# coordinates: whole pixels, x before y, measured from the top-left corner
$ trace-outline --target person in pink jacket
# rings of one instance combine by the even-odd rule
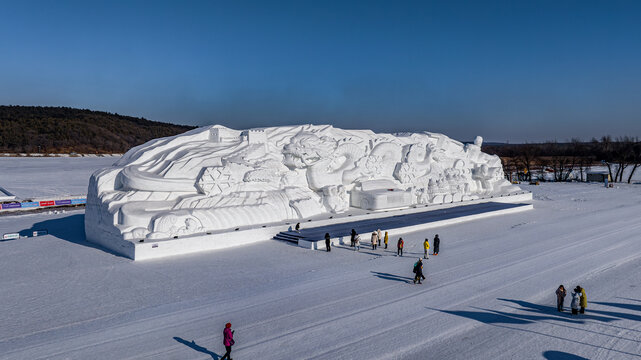
[[[232,346],[233,346],[235,342],[234,343],[233,336],[234,332],[231,328],[231,323],[227,323],[223,332],[224,337],[223,341],[226,351],[225,355],[220,359],[222,360],[226,360],[224,359],[232,360],[231,355]]]

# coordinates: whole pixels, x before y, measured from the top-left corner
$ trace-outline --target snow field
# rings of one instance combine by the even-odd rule
[[[533,191],[535,210],[413,233],[390,235],[390,248],[373,251],[364,245],[359,253],[341,245],[330,252],[312,251],[275,241],[212,252],[136,263],[96,248],[84,241],[82,210],[56,215],[35,214],[0,218],[0,229],[16,231],[39,227],[47,227],[51,235],[0,243],[0,301],[3,310],[0,314],[0,359],[212,359],[223,354],[222,328],[229,320],[235,330],[234,359],[471,359],[552,359],[573,356],[595,359],[636,359],[641,351],[641,251],[639,247],[641,190],[637,185],[606,189],[596,184],[545,184],[524,188]],[[589,303],[586,315],[573,318],[555,311],[554,289],[562,282],[569,290],[580,284],[586,289]],[[427,279],[423,285],[412,285],[412,264],[423,254],[422,240],[437,233],[441,236],[441,253],[423,262]],[[396,257],[396,240],[402,235],[406,244],[404,258]]]
[[[43,197],[55,197],[69,195],[86,195],[90,176],[96,170],[110,166],[119,159],[119,156],[112,156],[108,155],[103,157],[25,157],[0,157],[0,186],[20,198],[25,199]]]

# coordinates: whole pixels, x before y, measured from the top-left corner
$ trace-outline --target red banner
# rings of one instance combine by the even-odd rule
[[[41,201],[39,202],[40,206],[53,206],[55,205],[55,201]]]

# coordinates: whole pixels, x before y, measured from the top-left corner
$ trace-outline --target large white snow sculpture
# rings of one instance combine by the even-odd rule
[[[500,159],[481,152],[482,139],[478,137],[473,144],[465,145],[440,134],[427,133],[378,134],[368,130],[347,130],[326,126],[311,125],[276,127],[239,131],[216,125],[197,129],[176,136],[153,140],[130,150],[113,167],[100,170],[92,175],[89,187],[85,223],[87,238],[103,243],[108,238],[133,241],[144,239],[164,239],[237,227],[278,222],[289,219],[301,219],[324,213],[341,213],[352,207],[374,210],[474,199],[486,195],[504,194],[519,189],[504,179]]]

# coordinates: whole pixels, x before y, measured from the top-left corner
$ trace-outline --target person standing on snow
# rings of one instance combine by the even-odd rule
[[[429,242],[427,238],[425,238],[425,240],[423,244],[424,246],[424,259],[429,259],[429,249],[430,247]]]
[[[221,359],[221,360],[225,360],[226,359],[231,360],[231,353],[232,347],[235,343],[233,339],[234,332],[231,328],[231,323],[227,323],[224,330],[223,331],[223,337],[224,335],[223,343],[227,352],[224,355]]]
[[[377,231],[378,246],[381,246],[382,234],[381,230],[379,228]]]
[[[582,314],[586,313],[585,312],[585,308],[587,307],[587,297],[585,291],[582,287],[578,286],[577,286],[575,290],[575,291],[579,290],[578,291],[580,294],[580,308],[579,312]]]
[[[358,234],[355,235],[354,241],[355,251],[359,251],[360,249],[360,235]]]
[[[577,291],[577,288],[575,288],[573,293],[572,294],[571,307],[572,311],[572,315],[578,315],[578,311],[580,304],[580,292]]]
[[[355,246],[354,241],[355,243],[355,238],[357,234],[355,230],[356,229],[351,229],[351,241],[350,246],[353,247]]]
[[[433,255],[438,255],[439,251],[440,243],[440,239],[438,234],[436,234],[433,240]]]
[[[371,236],[371,242],[373,251],[374,249],[375,251],[377,246],[378,240],[378,238],[377,233],[378,232],[374,231]]]
[[[397,245],[397,256],[403,256],[403,250],[404,242],[402,238],[399,238]]]
[[[567,293],[563,285],[560,285],[556,291],[557,301],[557,309],[560,313],[561,312],[563,311],[564,299]]]
[[[389,240],[388,236],[388,232],[386,230],[384,237],[385,250],[386,248],[387,250],[388,244],[388,240]]]
[[[425,278],[423,274],[423,266],[421,258],[418,258],[418,260],[414,265],[413,271],[415,274],[414,283],[417,284],[415,283],[421,284],[421,280],[423,279],[424,280]]]
[[[325,236],[325,240],[326,250],[327,252],[331,251],[331,241],[330,243],[331,238],[328,232],[327,234],[326,232]]]

